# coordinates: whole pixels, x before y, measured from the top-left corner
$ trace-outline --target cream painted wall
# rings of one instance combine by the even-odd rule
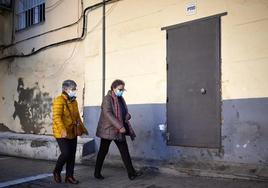
[[[240,1],[227,1],[226,5],[228,9],[228,16],[223,18],[222,35],[222,71],[223,81],[222,85],[223,91],[223,99],[257,98],[268,97],[268,76],[267,72],[268,68],[268,11],[268,1]]]
[[[88,30],[87,35],[83,43],[84,46],[85,60],[85,106],[93,106],[98,105],[101,103],[102,97],[102,8],[93,11],[88,14],[88,23],[87,21]],[[94,2],[97,3],[99,2]]]
[[[197,5],[197,10],[196,14],[190,16],[186,14],[185,8],[186,4],[191,2],[186,0],[182,1],[170,0],[165,1],[145,0],[123,0],[107,7],[107,71],[106,90],[108,90],[111,83],[115,78],[120,78],[126,81],[126,87],[128,91],[125,96],[129,104],[156,103],[165,103],[166,93],[166,46],[165,31],[161,31],[162,27],[180,23],[225,12],[229,12],[227,16],[222,17],[222,99],[229,99],[268,97],[268,78],[267,74],[268,64],[268,37],[267,33],[268,29],[268,20],[267,1],[217,0],[203,0],[195,1]],[[101,93],[101,38],[101,31],[100,29],[88,36],[97,42],[91,55],[91,60],[95,62],[91,70],[87,70],[90,75],[87,84],[87,91],[90,93]],[[86,100],[85,104],[91,106],[100,105],[100,100],[98,96],[96,101],[94,98]],[[98,39],[94,38],[98,35]]]
[[[0,10],[0,45],[6,45],[10,43],[11,42],[12,32],[12,13],[4,10]]]

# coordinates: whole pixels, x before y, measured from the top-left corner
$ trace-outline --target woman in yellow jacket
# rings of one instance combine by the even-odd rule
[[[66,165],[66,175],[65,182],[73,184],[77,184],[79,183],[74,177],[74,172],[75,158],[77,143],[77,136],[81,136],[83,134],[88,134],[88,133],[81,120],[78,108],[78,104],[76,100],[76,90],[77,84],[72,80],[65,80],[62,85],[62,93],[60,96],[56,97],[53,103],[53,133],[58,143],[61,153],[57,161],[54,171],[53,170],[54,179],[57,183],[61,183],[61,172],[65,163]]]

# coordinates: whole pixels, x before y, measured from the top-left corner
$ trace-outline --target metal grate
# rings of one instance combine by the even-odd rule
[[[20,1],[16,1],[16,12],[17,22],[17,26],[16,30],[22,30],[31,26],[42,22],[45,21],[45,0],[18,0]]]
[[[10,10],[12,6],[11,0],[0,0],[0,8],[1,8],[5,9]]]

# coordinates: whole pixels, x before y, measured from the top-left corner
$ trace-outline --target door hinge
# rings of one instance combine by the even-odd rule
[[[166,101],[168,104],[169,99],[167,96]]]
[[[166,66],[167,72],[169,67],[168,64],[168,62]]]
[[[166,33],[166,40],[168,40],[168,33]]]

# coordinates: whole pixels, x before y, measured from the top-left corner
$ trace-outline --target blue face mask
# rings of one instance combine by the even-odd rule
[[[118,97],[122,97],[123,95],[123,91],[117,90],[115,93],[116,96]]]
[[[77,97],[77,93],[75,91],[71,91],[68,93],[69,97]]]
[[[75,97],[77,97],[76,89],[72,90],[73,89],[69,89],[67,92],[68,96],[72,98]]]

